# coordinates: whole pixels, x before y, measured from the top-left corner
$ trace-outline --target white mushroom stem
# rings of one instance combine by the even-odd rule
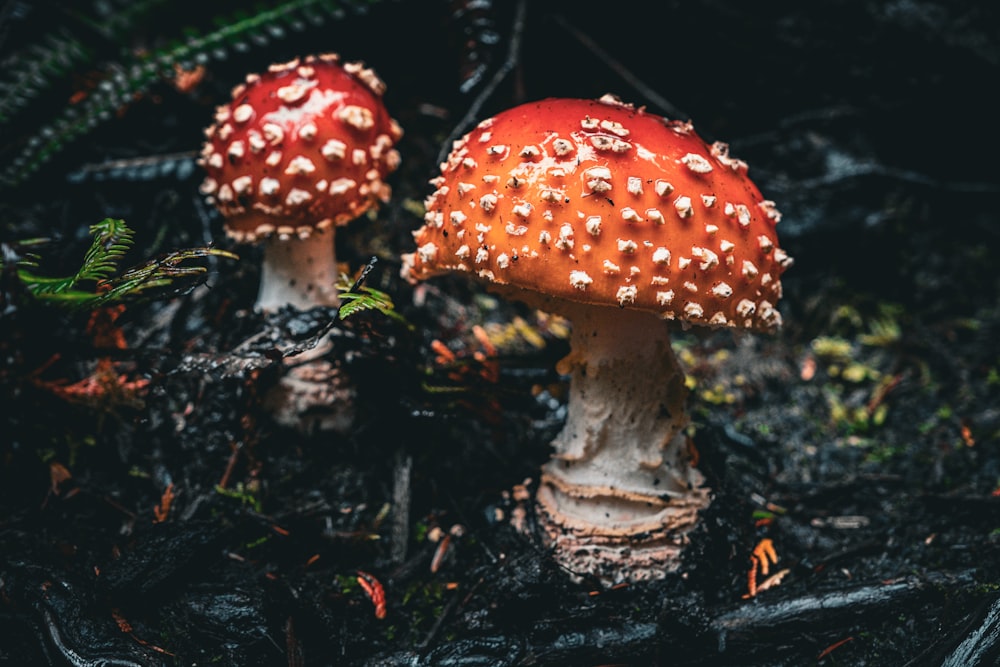
[[[672,350],[667,324],[654,315],[639,311],[577,304],[560,304],[558,310],[572,320],[571,354],[561,362],[561,371],[571,372],[567,422],[555,440],[553,458],[543,466],[538,494],[539,516],[558,559],[568,570],[594,575],[608,582],[657,578],[676,567],[689,530],[696,524],[698,511],[708,506],[709,492],[700,473],[691,464],[691,448],[684,428],[688,425],[686,378]]]
[[[275,235],[264,241],[264,252],[260,284],[256,307],[266,312],[273,312],[287,305],[303,310],[318,306],[338,307],[340,299],[335,285],[339,276],[332,232],[315,231],[303,239],[296,237],[285,238]]]

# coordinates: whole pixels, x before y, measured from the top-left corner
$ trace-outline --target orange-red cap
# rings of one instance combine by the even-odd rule
[[[774,227],[781,216],[747,176],[747,164],[729,156],[725,143],[706,144],[687,122],[670,121],[607,96],[598,100],[548,99],[515,107],[486,120],[456,143],[426,203],[425,224],[414,233],[417,251],[404,257],[404,274],[415,282],[448,271],[467,272],[482,279],[577,302],[633,308],[696,324],[770,330],[782,323],[775,304],[781,295],[780,276],[792,260],[780,249]]]
[[[199,161],[208,174],[200,188],[224,214],[226,231],[240,242],[273,235],[307,237],[313,230],[349,222],[390,194],[383,179],[399,165],[399,155],[393,147],[403,132],[382,104],[384,85],[374,72],[359,63],[341,63],[337,54],[324,54],[271,66],[266,73],[250,75],[233,90],[231,103],[217,108],[214,124],[206,130],[206,140]]]

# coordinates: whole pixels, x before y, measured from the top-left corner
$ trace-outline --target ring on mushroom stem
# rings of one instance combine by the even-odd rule
[[[271,66],[264,74],[251,74],[232,90],[232,102],[217,108],[213,125],[208,128],[199,163],[207,173],[200,190],[223,213],[226,233],[239,242],[264,242],[264,256],[257,307],[268,312],[288,304],[301,309],[339,305],[335,284],[339,276],[334,249],[334,227],[347,224],[391,195],[384,179],[397,168],[401,158],[393,147],[403,133],[381,102],[385,85],[372,70],[357,62],[341,63],[337,54],[322,54]]]
[[[450,271],[464,272],[487,283],[492,290],[536,308],[566,316],[572,323],[571,351],[558,369],[571,375],[567,422],[553,443],[554,455],[543,467],[536,499],[538,518],[555,558],[571,572],[594,576],[608,584],[659,578],[680,565],[680,554],[711,494],[689,457],[685,376],[672,350],[668,323],[772,331],[782,323],[775,305],[781,295],[780,277],[792,260],[779,248],[775,228],[781,214],[747,177],[747,164],[730,156],[726,144],[703,142],[689,122],[669,121],[607,95],[599,100],[548,99],[515,107],[486,120],[455,144],[427,200],[424,225],[414,232],[417,250],[404,256],[403,275],[414,283]]]

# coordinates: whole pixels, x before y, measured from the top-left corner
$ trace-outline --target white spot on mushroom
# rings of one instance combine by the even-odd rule
[[[590,141],[594,148],[600,151],[613,150],[615,142],[613,138],[603,135],[596,135],[591,137],[590,136]]]
[[[643,191],[642,184],[642,179],[634,176],[630,176],[627,180],[627,190],[630,194],[637,195],[641,195]]]
[[[629,130],[623,127],[622,124],[616,121],[604,120],[600,122],[600,127],[605,130],[622,137],[628,136]]]
[[[284,138],[284,131],[281,126],[274,123],[266,123],[262,126],[261,130],[265,139],[272,145],[280,143]]]
[[[519,156],[524,158],[533,159],[539,156],[541,153],[540,149],[534,145],[526,145],[520,150]]]
[[[477,250],[475,261],[477,264],[486,262],[489,257],[489,253],[486,248],[481,246]]]
[[[357,185],[355,181],[349,178],[339,178],[332,182],[329,189],[329,194],[333,196],[340,195],[347,193]]]
[[[289,192],[285,199],[285,204],[288,206],[299,206],[311,200],[312,196],[308,191],[297,188],[293,188]]]
[[[678,257],[678,268],[682,270],[687,268],[691,263],[692,259],[685,257]]]
[[[662,276],[653,276],[650,281],[650,284],[656,286],[663,286],[669,284],[669,278]]]
[[[298,136],[305,141],[312,141],[318,135],[318,129],[315,123],[309,122],[302,125],[298,132]]]
[[[417,253],[421,261],[428,263],[434,260],[437,254],[438,247],[433,242],[429,242],[422,245],[417,248]]]
[[[635,223],[642,222],[643,218],[639,215],[637,211],[630,207],[624,207],[620,212],[623,219],[627,222]]]
[[[496,258],[496,263],[499,269],[504,269],[509,266],[510,260],[509,256],[505,253],[500,253]]]
[[[762,251],[766,254],[770,252],[774,248],[773,242],[768,236],[764,235],[760,235],[758,238],[758,244]]]
[[[717,254],[709,249],[697,246],[693,246],[691,250],[692,256],[701,260],[700,269],[704,271],[713,268],[719,264],[719,259]]]
[[[627,239],[617,239],[617,245],[618,251],[623,253],[630,254],[634,253],[638,246],[633,240]]]
[[[688,196],[678,196],[674,202],[674,207],[680,218],[690,218],[694,213],[691,200]]]
[[[463,244],[456,250],[454,254],[460,259],[464,259],[468,258],[471,252],[470,248],[467,244]]]
[[[485,143],[489,142],[492,138],[492,132],[488,131],[483,131],[479,138],[479,143]]]
[[[321,148],[321,153],[327,160],[332,161],[345,158],[347,146],[345,142],[335,139],[328,139]]]
[[[720,250],[724,253],[731,253],[735,248],[735,244],[727,239],[722,239],[719,244]]]
[[[352,150],[352,164],[359,166],[364,165],[367,160],[367,155],[365,150],[360,148],[356,148]]]
[[[704,194],[700,196],[704,206],[708,208],[714,207],[717,200],[717,197],[713,195],[708,195]]]
[[[227,154],[230,159],[237,159],[243,157],[245,154],[245,144],[241,141],[237,140],[232,142],[227,149]]]
[[[287,86],[280,87],[276,92],[276,96],[284,102],[289,104],[293,104],[302,100],[313,86],[303,83],[296,82]]]
[[[487,148],[487,154],[491,156],[501,158],[505,157],[509,150],[508,146],[500,144],[496,144]]]
[[[465,195],[477,187],[473,184],[463,182],[459,182],[456,187],[456,191],[459,197],[460,198],[464,198]]]
[[[493,211],[495,207],[498,200],[497,196],[494,194],[486,194],[481,197],[479,201],[480,206],[482,210],[488,213]]]
[[[711,292],[716,296],[720,298],[727,298],[731,296],[733,292],[733,290],[731,286],[724,282],[720,282],[713,286]]]
[[[271,151],[265,159],[265,164],[272,167],[276,166],[280,163],[283,158],[282,151],[275,150]]]
[[[251,119],[254,113],[253,107],[249,104],[241,104],[234,109],[232,113],[232,119],[238,123],[243,123]]]
[[[773,255],[773,259],[783,267],[786,268],[792,265],[794,260],[781,248],[776,248]]]
[[[709,325],[719,326],[723,326],[727,324],[728,320],[723,312],[719,311],[714,314],[709,320]]]
[[[508,222],[505,227],[506,233],[512,236],[521,236],[527,233],[528,227],[524,225],[516,225],[512,222]]]
[[[775,202],[770,200],[764,200],[758,203],[758,205],[765,214],[767,218],[771,220],[776,224],[780,221],[782,216],[776,207]]]
[[[251,153],[255,154],[259,154],[266,148],[267,144],[259,132],[254,130],[252,130],[247,133],[247,140]]]
[[[565,193],[560,190],[552,188],[544,188],[540,193],[540,198],[544,201],[551,203],[561,202],[565,197]]]
[[[688,318],[695,319],[699,319],[703,317],[704,310],[701,305],[694,302],[689,302],[685,304],[683,311]]]
[[[628,304],[634,303],[637,296],[637,287],[634,285],[624,285],[619,287],[616,293],[616,298],[620,306],[624,306]]]
[[[693,153],[688,153],[681,158],[681,162],[691,171],[699,174],[703,174],[711,172],[713,168],[709,161],[703,156]]]
[[[740,226],[745,228],[750,224],[751,218],[750,212],[747,206],[743,204],[738,204],[734,207],[736,208],[737,220]]]
[[[669,306],[672,302],[674,298],[675,294],[673,290],[668,290],[664,291],[656,291],[656,301],[658,305],[663,306]]]
[[[212,194],[216,192],[218,188],[218,182],[213,178],[209,177],[204,179],[199,188],[199,192],[204,195],[208,195]]]
[[[660,265],[669,265],[671,258],[671,251],[665,247],[659,247],[653,252],[652,259],[653,262]]]
[[[464,168],[471,170],[477,168],[478,164],[473,158],[469,157],[465,157],[461,163]]]
[[[574,244],[574,231],[572,225],[565,223],[560,227],[559,236],[555,243],[556,247],[563,250],[567,250],[573,248]]]
[[[280,189],[280,182],[274,178],[262,178],[258,186],[258,190],[261,195],[266,196],[277,194]]]
[[[744,298],[740,300],[736,307],[736,311],[742,318],[748,318],[752,316],[756,310],[756,305],[752,300]]]
[[[602,264],[603,269],[605,274],[612,275],[617,275],[620,271],[620,266],[614,263],[609,260],[604,260]]]
[[[300,155],[293,158],[289,163],[284,171],[285,175],[303,175],[310,174],[316,171],[316,168],[314,164],[309,158]]]
[[[547,230],[542,230],[539,235],[538,239],[539,243],[544,245],[551,242],[551,235]]]
[[[240,195],[251,190],[253,178],[248,175],[244,175],[233,180],[232,187],[236,195]]]
[[[665,224],[665,219],[662,213],[659,209],[653,208],[648,208],[645,212],[646,218],[656,224]]]
[[[558,138],[553,141],[553,150],[557,156],[566,156],[574,150],[574,144],[566,139]]]
[[[748,280],[752,280],[758,276],[759,272],[758,268],[756,267],[754,263],[748,260],[744,260],[742,263],[742,276]]]
[[[586,289],[586,287],[593,283],[593,280],[585,271],[575,270],[570,272],[569,277],[570,284],[575,288],[582,290]]]
[[[361,131],[365,131],[373,127],[375,122],[373,113],[370,109],[355,105],[346,105],[338,111],[337,115],[339,119],[354,128]]]
[[[587,116],[581,120],[581,127],[586,130],[594,130],[598,129],[598,120]]]
[[[713,235],[718,232],[718,227],[713,224],[705,224],[705,230],[708,235]]]
[[[449,220],[452,225],[457,227],[462,226],[467,219],[467,216],[463,212],[459,211],[451,211],[449,214]]]
[[[512,212],[516,215],[520,217],[525,218],[529,217],[532,211],[532,207],[530,203],[526,202],[522,202],[512,207]]]
[[[719,160],[723,164],[735,171],[747,169],[747,165],[744,161],[730,157],[728,144],[721,142],[714,142],[711,147],[711,154]]]
[[[596,236],[600,235],[602,219],[601,216],[594,215],[587,217],[585,224],[585,228],[591,235]]]
[[[670,194],[674,191],[674,186],[666,180],[658,179],[654,184],[654,190],[658,196],[663,197]]]
[[[208,166],[217,169],[221,169],[224,165],[224,160],[223,156],[219,153],[212,153],[206,160]]]
[[[219,189],[217,197],[220,202],[225,202],[232,201],[234,197],[232,189],[230,185],[226,184],[222,184]]]
[[[691,281],[687,281],[683,283],[683,287],[688,291],[692,293],[698,293],[698,288],[697,284]]]

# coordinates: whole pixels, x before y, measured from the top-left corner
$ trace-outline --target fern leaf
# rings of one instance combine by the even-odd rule
[[[135,96],[144,92],[163,77],[169,75],[174,65],[189,66],[225,56],[233,50],[244,50],[247,38],[253,41],[270,38],[281,39],[289,30],[296,31],[306,27],[302,17],[315,24],[320,18],[320,13],[341,18],[345,7],[359,11],[379,0],[286,0],[273,8],[262,10],[236,21],[220,21],[218,29],[199,36],[195,30],[188,33],[187,38],[167,48],[124,64],[116,63],[106,69],[102,83],[82,103],[66,108],[57,119],[41,127],[24,144],[18,154],[8,160],[8,165],[0,173],[0,183],[11,187],[22,182],[71,141],[88,132],[102,122],[113,117],[115,110],[129,103]]]

